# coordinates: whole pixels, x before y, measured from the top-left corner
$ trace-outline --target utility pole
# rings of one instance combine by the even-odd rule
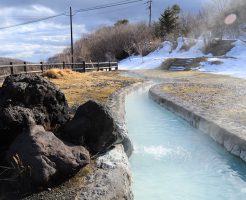
[[[70,23],[71,37],[71,55],[72,69],[73,67],[74,60],[74,56],[73,41],[73,23],[72,19],[73,21],[72,17],[73,17],[72,13],[72,9],[70,6]]]
[[[149,15],[149,27],[151,27],[152,21],[152,0],[150,0],[146,3],[148,3]]]

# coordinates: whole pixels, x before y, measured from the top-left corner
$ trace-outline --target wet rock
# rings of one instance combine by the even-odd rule
[[[116,142],[118,138],[116,130],[116,126],[115,122],[110,114],[106,108],[99,104],[93,101],[88,101],[77,109],[76,113],[74,117],[65,127],[61,136],[66,140],[76,144],[80,144],[87,147],[93,155],[94,154],[105,151],[108,149]]]
[[[69,120],[68,109],[68,105],[62,92],[56,88],[54,84],[47,80],[39,76],[35,75],[28,75],[25,74],[21,75],[13,75],[6,78],[0,91],[0,145],[4,145],[8,146],[14,139],[18,134],[22,132],[23,128],[27,128],[27,118],[31,116],[35,120],[36,124],[44,126],[45,130],[53,131],[62,126]]]
[[[69,144],[65,144],[59,139],[51,132],[45,131],[43,127],[35,125],[31,125],[29,129],[18,135],[18,136],[10,147],[7,153],[8,163],[15,163],[16,169],[19,167],[13,159],[17,154],[20,161],[24,168],[29,170],[29,175],[23,174],[26,176],[30,176],[29,180],[36,186],[52,185],[52,182],[56,182],[59,180],[63,180],[73,175],[80,169],[86,165],[90,162],[89,153],[86,149],[81,146],[76,146]]]

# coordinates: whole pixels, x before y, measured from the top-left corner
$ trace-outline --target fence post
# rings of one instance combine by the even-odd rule
[[[109,71],[111,71],[111,62],[109,60]]]
[[[65,69],[65,62],[63,60],[63,69]]]
[[[27,64],[28,63],[24,62],[24,71],[27,75]]]
[[[10,68],[11,75],[15,74],[14,73],[13,63],[11,61],[10,64],[11,65]]]
[[[84,60],[83,62],[83,71],[85,74],[86,70],[86,65]]]
[[[43,62],[40,62],[42,74],[44,71]]]
[[[97,61],[97,71],[100,71],[99,61],[98,63]]]
[[[72,61],[71,66],[72,71],[74,67],[74,63]]]

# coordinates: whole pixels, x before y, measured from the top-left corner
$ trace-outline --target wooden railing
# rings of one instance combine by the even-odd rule
[[[3,78],[9,75],[18,74],[42,73],[52,68],[69,69],[73,69],[71,70],[81,72],[96,71],[107,71],[118,70],[118,62],[91,62],[71,63],[64,63],[66,62],[58,63],[45,63],[41,62],[36,64],[30,64],[25,62],[22,64],[15,64],[11,63],[8,65],[0,65],[0,78]]]

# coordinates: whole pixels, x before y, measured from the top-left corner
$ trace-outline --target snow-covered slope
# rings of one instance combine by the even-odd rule
[[[231,51],[226,54],[226,56],[231,57],[235,57],[233,58],[222,59],[218,58],[212,58],[208,59],[208,62],[203,63],[201,67],[199,69],[200,71],[209,72],[220,74],[230,75],[233,76],[241,78],[246,78],[246,43],[239,40],[234,43],[235,46]],[[222,64],[218,65],[211,65],[211,61],[215,61],[216,60],[223,62]]]
[[[207,62],[202,63],[200,67],[197,70],[214,73],[230,75],[243,78],[246,78],[246,43],[240,40],[239,40],[234,43],[235,47],[229,52],[224,56],[233,57],[235,58],[220,58],[212,57],[212,55],[204,55],[201,50],[204,44],[202,39],[198,39],[195,45],[187,51],[181,51],[181,47],[183,46],[184,42],[182,38],[178,38],[178,44],[176,49],[172,51],[172,47],[173,47],[172,43],[166,41],[162,45],[162,47],[142,58],[141,56],[132,56],[126,59],[121,61],[119,64],[120,69],[126,69],[130,70],[135,69],[153,69],[158,67],[162,64],[165,59],[170,58],[193,58],[205,56],[210,57]],[[212,64],[211,65],[212,61],[220,61],[224,63],[218,65]],[[189,39],[185,39],[185,43],[190,42]]]
[[[185,58],[187,57],[192,58],[204,56],[204,54],[199,50],[202,48],[203,44],[203,40],[197,40],[196,44],[188,51],[182,51],[180,50],[184,43],[183,39],[182,38],[178,38],[178,44],[176,50],[171,50],[173,49],[173,45],[172,43],[167,41],[163,42],[162,47],[142,58],[141,56],[132,56],[126,59],[122,60],[119,64],[120,69],[129,69],[127,70],[136,69],[153,69],[159,67],[165,59],[169,58],[173,58],[177,57],[182,58],[180,57]]]

